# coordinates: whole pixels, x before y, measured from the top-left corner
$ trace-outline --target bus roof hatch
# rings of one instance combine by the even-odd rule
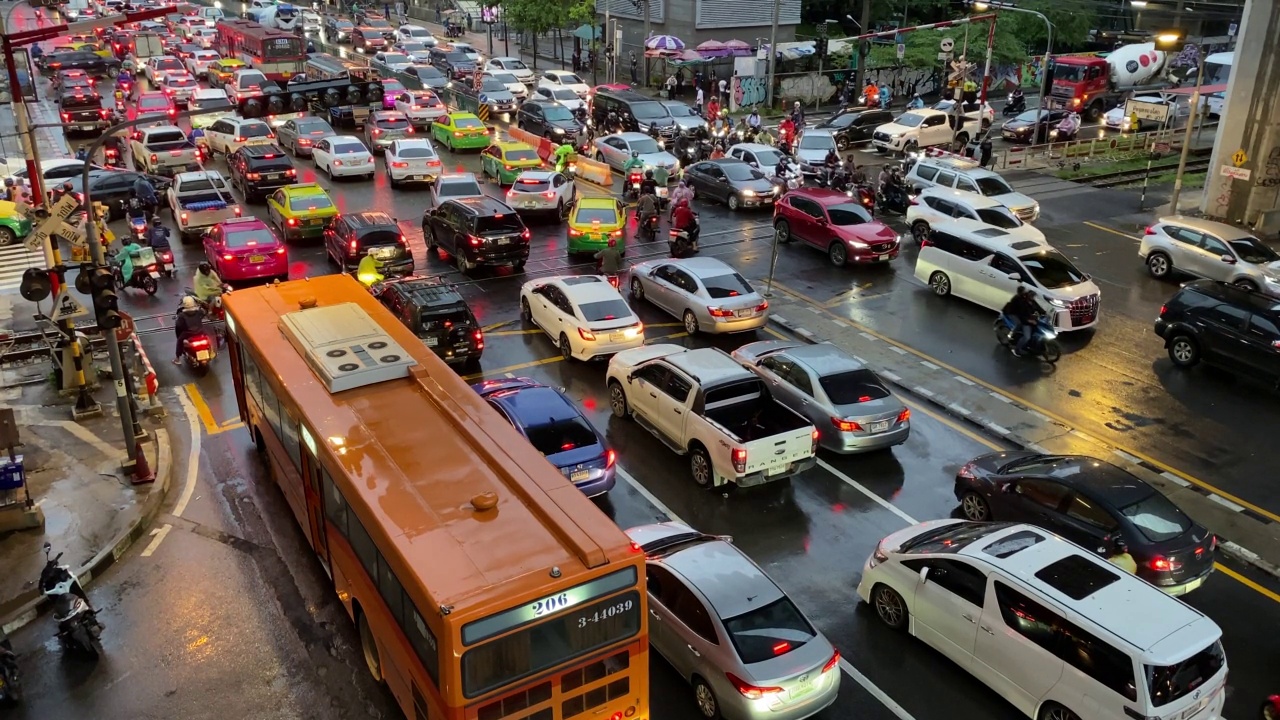
[[[410,367],[416,364],[408,353],[385,333],[371,317],[355,303],[345,303],[337,305],[304,309],[281,316],[281,330],[331,392],[335,393],[408,376]]]

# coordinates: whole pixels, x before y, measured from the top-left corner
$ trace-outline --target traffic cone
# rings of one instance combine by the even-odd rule
[[[135,466],[131,484],[136,485],[149,484],[155,482],[155,473],[150,467],[144,450],[140,441],[135,443]]]

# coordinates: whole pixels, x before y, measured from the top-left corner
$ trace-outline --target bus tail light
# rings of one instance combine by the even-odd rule
[[[767,695],[772,695],[784,692],[784,689],[780,687],[763,687],[755,686],[739,678],[731,673],[726,673],[726,677],[740,694],[744,697],[751,700],[757,700],[762,698]]]
[[[735,448],[732,452],[732,462],[736,473],[745,473],[747,465],[747,450],[744,448]]]

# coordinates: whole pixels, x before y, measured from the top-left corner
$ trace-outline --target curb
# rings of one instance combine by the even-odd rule
[[[1022,437],[1017,433],[994,423],[979,421],[972,416],[972,412],[938,401],[934,393],[923,387],[906,383],[892,372],[878,372],[880,376],[899,389],[919,397],[939,411],[969,427],[998,438],[1018,447],[1036,452],[1043,452],[1043,447]],[[1226,555],[1264,572],[1280,580],[1280,567],[1263,559],[1259,555],[1215,532],[1219,540],[1218,550]],[[816,344],[825,341],[811,331],[782,316],[770,315],[769,322],[791,333],[806,342]],[[1124,465],[1168,478],[1160,469],[1152,467],[1137,458],[1130,458],[1119,450],[1112,450],[1121,456]],[[1197,486],[1190,486],[1192,490],[1211,500],[1223,503],[1230,502]],[[1105,443],[1071,427],[1057,423],[1070,432],[1092,439],[1107,448]],[[1035,412],[1024,407],[1015,400],[1004,398],[1005,402],[1028,412]],[[1252,518],[1252,513],[1245,512]]]
[[[120,559],[146,532],[160,511],[169,489],[172,471],[172,454],[168,432],[161,427],[154,431],[156,454],[156,481],[143,506],[143,511],[137,520],[117,535],[112,541],[85,564],[72,570],[82,585],[88,587],[90,583]],[[0,606],[0,629],[6,634],[11,633],[35,620],[46,603],[45,597],[34,587]]]

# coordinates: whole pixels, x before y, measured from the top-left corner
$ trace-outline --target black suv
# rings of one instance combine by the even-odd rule
[[[60,118],[67,134],[78,132],[99,134],[111,125],[111,112],[102,106],[101,96],[95,92],[81,92],[79,88],[63,92],[58,100]]]
[[[1185,284],[1162,308],[1154,326],[1155,333],[1164,340],[1170,358],[1177,367],[1189,368],[1202,361],[1272,382],[1280,382],[1280,300],[1221,282],[1201,280]]]
[[[434,48],[429,55],[431,59],[431,64],[452,80],[469,80],[476,69],[476,63],[466,53],[451,51],[438,53]]]
[[[240,189],[247,202],[262,201],[278,188],[297,183],[296,171],[286,153],[280,148],[274,145],[244,145],[227,156],[227,164],[232,184]]]
[[[499,266],[508,265],[519,271],[523,270],[530,253],[530,233],[514,209],[499,200],[489,197],[466,197],[447,200],[432,210],[424,220],[424,232],[428,253],[434,250],[442,260],[447,255],[452,256],[459,270],[464,274],[481,265]]]
[[[591,104],[591,115],[596,127],[605,127],[608,114],[613,111],[628,131],[649,133],[651,126],[656,127],[661,138],[672,138],[678,130],[678,124],[667,108],[654,98],[629,90],[601,89],[594,94]]]
[[[860,110],[842,111],[815,126],[815,127],[831,130],[839,149],[844,150],[856,143],[869,142],[877,126],[893,122],[894,116],[890,110],[870,109]]]
[[[325,250],[328,258],[345,272],[354,272],[365,254],[373,256],[379,267],[379,271],[386,276],[402,276],[411,274],[414,269],[414,261],[408,244],[399,227],[398,221],[380,210],[339,214],[324,230]]]
[[[556,102],[539,100],[528,100],[520,106],[517,116],[517,124],[519,128],[531,133],[548,138],[555,142],[560,142],[566,139],[572,140],[583,129],[568,108]]]
[[[376,283],[371,290],[377,298],[446,363],[467,363],[472,366],[478,363],[484,348],[483,333],[472,311],[457,290],[435,278],[409,276]]]

